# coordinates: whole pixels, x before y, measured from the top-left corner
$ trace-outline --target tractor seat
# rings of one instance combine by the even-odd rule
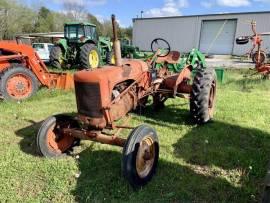
[[[170,64],[177,64],[180,58],[180,52],[176,51],[172,51],[165,57],[158,57],[156,63],[159,63],[166,62]]]

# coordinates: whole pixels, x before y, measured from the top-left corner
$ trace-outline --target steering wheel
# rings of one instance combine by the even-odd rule
[[[156,56],[159,57],[164,57],[168,56],[171,50],[170,44],[165,40],[161,38],[157,38],[153,40],[151,44],[151,48],[152,52],[156,53],[159,50],[161,50],[161,53]]]

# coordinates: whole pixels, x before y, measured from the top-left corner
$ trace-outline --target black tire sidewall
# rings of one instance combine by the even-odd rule
[[[50,52],[50,57],[49,55],[50,60],[50,64],[54,67],[57,68],[61,68],[62,64],[60,63],[59,58],[62,57],[63,53],[63,52],[60,46],[56,45],[57,46],[54,46]]]
[[[136,128],[131,132],[125,145],[123,151],[122,167],[122,171],[124,176],[133,187],[135,188],[143,186],[149,182],[152,178],[156,171],[157,166],[159,157],[159,143],[156,131],[152,128],[146,125],[141,125]],[[155,146],[155,158],[153,166],[151,170],[147,176],[143,178],[139,177],[139,176],[136,169],[136,158],[139,147],[139,144],[145,137],[150,135],[151,133],[151,138],[153,139]]]
[[[80,53],[80,62],[82,66],[83,69],[92,69],[92,68],[89,61],[89,55],[92,50],[95,50],[97,52],[99,60],[99,62],[98,66],[100,66],[101,61],[101,57],[98,49],[95,44],[86,43],[88,44],[84,44],[81,48]]]
[[[25,67],[18,65],[17,65],[10,68],[5,71],[4,72],[1,77],[0,89],[2,96],[3,94],[4,99],[9,100],[17,101],[18,100],[7,93],[6,87],[8,80],[13,76],[17,74],[21,74],[25,75],[29,78],[31,79],[32,87],[31,95],[30,93],[26,98],[20,99],[21,100],[25,100],[33,96],[37,91],[39,87],[39,83],[36,77],[32,72],[32,71]]]
[[[58,153],[52,151],[52,150],[48,148],[47,139],[47,135],[48,131],[56,122],[56,117],[52,116],[52,117],[47,118],[42,124],[38,132],[36,139],[37,149],[39,154],[45,157],[50,158],[56,157],[60,157],[63,155]]]
[[[217,79],[216,75],[215,70],[211,68],[206,68],[208,69],[198,69],[198,70],[194,79],[192,87],[192,91],[190,97],[190,112],[194,122],[197,124],[204,124],[212,120],[212,117],[210,116],[208,107],[210,92],[212,85],[212,84],[215,80],[215,85],[217,85]],[[216,97],[214,102],[214,106],[215,108]]]
[[[65,153],[58,153],[54,151],[51,150],[48,146],[47,137],[47,133],[50,128],[57,123],[57,121],[61,119],[62,120],[64,119],[68,121],[72,121],[73,119],[72,117],[64,114],[60,114],[58,115],[52,116],[48,118],[42,123],[40,128],[37,134],[36,139],[36,144],[38,152],[41,155],[48,158],[55,158],[62,157],[66,155]]]
[[[112,59],[114,55],[114,52],[113,51],[109,52],[109,50],[106,54],[106,64],[113,65],[115,65],[112,63]]]

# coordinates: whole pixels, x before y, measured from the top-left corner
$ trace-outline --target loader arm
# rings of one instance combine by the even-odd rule
[[[11,66],[10,61],[14,60],[18,61],[33,72],[41,84],[46,87],[50,88],[69,89],[73,87],[71,79],[73,79],[69,74],[61,73],[53,73],[49,71],[44,63],[40,58],[36,52],[31,46],[24,44],[18,43],[15,41],[0,41],[0,49],[5,54],[0,56],[0,72],[7,68]],[[70,83],[68,85],[64,83]]]

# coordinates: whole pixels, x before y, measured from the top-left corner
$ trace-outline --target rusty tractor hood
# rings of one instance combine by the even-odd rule
[[[131,80],[135,80],[139,78],[143,73],[148,71],[148,67],[146,63],[140,60],[126,60],[122,62],[124,65],[119,67],[115,66],[105,66],[101,68],[91,71],[85,70],[75,73],[74,78],[75,83],[99,84],[100,91],[101,95],[101,104],[104,108],[105,107],[111,102],[111,97],[113,88],[118,84],[124,81]]]

